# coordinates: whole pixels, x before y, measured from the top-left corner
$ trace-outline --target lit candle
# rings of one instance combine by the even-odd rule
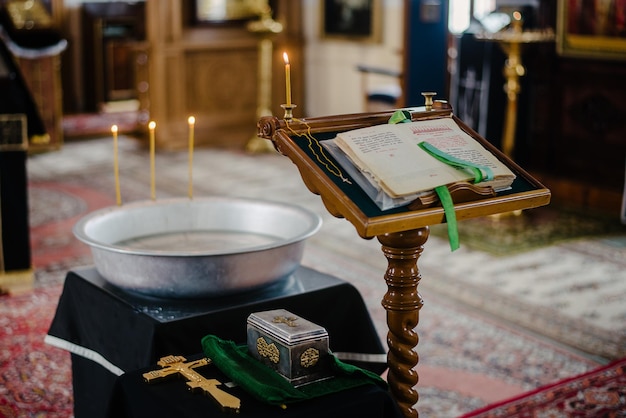
[[[191,200],[193,196],[193,161],[194,141],[194,137],[195,117],[191,115],[188,119],[189,131],[189,176],[188,195]]]
[[[521,33],[522,31],[522,16],[520,12],[518,11],[514,11],[513,14],[513,20],[512,25],[513,31],[517,33]]]
[[[150,121],[148,127],[149,125],[150,147],[150,166],[151,188],[151,199],[154,200],[156,199],[155,180],[155,132],[156,124],[154,121]]]
[[[121,204],[121,196],[119,176],[118,148],[118,125],[114,125],[110,128],[113,135],[114,159],[114,171],[115,185],[116,199],[116,203],[119,207]]]
[[[290,65],[288,56],[286,52],[284,52],[283,55],[284,60],[285,64],[286,89],[286,104],[287,106],[291,106],[291,96]]]

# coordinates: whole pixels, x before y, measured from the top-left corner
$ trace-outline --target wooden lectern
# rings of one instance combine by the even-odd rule
[[[419,396],[415,387],[418,381],[418,374],[415,368],[418,362],[416,348],[419,338],[415,330],[423,302],[417,287],[421,278],[417,263],[429,235],[429,226],[445,222],[444,210],[438,202],[427,205],[414,205],[382,211],[369,198],[357,184],[344,182],[336,173],[334,166],[340,167],[328,154],[324,154],[317,141],[332,138],[338,132],[387,123],[394,110],[384,112],[353,114],[304,119],[281,119],[269,116],[261,118],[258,123],[258,136],[272,141],[277,151],[291,159],[298,168],[305,184],[311,192],[320,195],[326,208],[334,217],[345,218],[353,224],[359,236],[365,239],[377,238],[382,245],[382,252],[389,262],[384,276],[388,289],[381,302],[387,313],[388,335],[388,380],[392,394],[404,417],[418,417],[416,406]],[[549,204],[551,192],[510,159],[453,115],[451,107],[445,102],[437,101],[432,106],[409,109],[413,121],[452,116],[458,125],[506,164],[517,176],[511,189],[503,192],[485,194],[473,193],[471,188],[460,187],[459,192],[451,191],[458,220],[528,209]]]

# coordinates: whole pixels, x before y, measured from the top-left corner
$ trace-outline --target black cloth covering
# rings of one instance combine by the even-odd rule
[[[401,416],[395,403],[389,392],[376,385],[365,385],[311,400],[290,404],[284,409],[258,401],[238,387],[227,387],[223,384],[229,381],[215,366],[209,365],[194,370],[208,378],[214,378],[222,382],[219,388],[241,399],[241,411],[237,414],[221,411],[217,403],[211,398],[201,393],[192,392],[188,389],[184,379],[173,378],[167,381],[147,384],[143,381],[142,374],[159,367],[155,366],[124,374],[117,380],[109,413],[110,418],[174,417],[195,418],[234,416],[241,418],[343,418],[348,417],[371,418],[389,418]],[[186,359],[192,360],[200,357],[198,355]]]
[[[117,374],[155,366],[160,358],[169,354],[189,356],[202,352],[201,338],[209,333],[244,345],[246,341],[246,319],[250,313],[282,308],[324,327],[328,332],[331,351],[376,354],[385,354],[384,349],[361,296],[356,288],[347,282],[302,266],[292,276],[271,286],[242,294],[197,300],[157,299],[129,293],[108,284],[92,266],[70,271],[67,275],[56,313],[48,333],[55,341],[49,342],[72,351],[72,362],[75,417],[104,417],[111,404],[111,398]],[[372,365],[352,363],[379,373],[386,369],[384,364]],[[111,371],[111,364],[121,372]]]

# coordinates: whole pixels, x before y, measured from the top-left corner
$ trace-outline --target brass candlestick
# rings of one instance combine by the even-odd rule
[[[247,28],[249,31],[259,35],[260,39],[258,47],[258,83],[257,106],[257,119],[266,116],[271,116],[272,61],[273,47],[273,42],[272,37],[283,30],[282,24],[272,19],[270,5],[264,5],[260,11],[260,15],[259,19],[248,24]],[[246,149],[251,152],[257,152],[274,151],[270,143],[255,135],[247,142]]]
[[[293,118],[293,109],[298,106],[294,104],[286,105],[288,104],[281,104],[281,109],[282,107],[285,111],[283,118],[286,121],[290,122]]]
[[[517,122],[517,98],[521,90],[519,79],[527,73],[522,63],[521,52],[523,44],[552,41],[555,37],[554,33],[551,29],[538,31],[530,30],[523,30],[523,25],[521,13],[514,11],[512,21],[508,29],[497,32],[493,34],[484,33],[476,34],[476,38],[480,40],[494,41],[498,43],[507,55],[503,71],[506,81],[504,86],[504,90],[507,96],[507,109],[505,117],[505,124],[503,129],[502,144],[502,151],[508,156],[512,158],[515,146],[515,134]]]
[[[435,95],[436,97],[436,92],[422,92],[421,94],[425,99],[425,110],[429,111],[432,110],[433,106],[433,99]]]

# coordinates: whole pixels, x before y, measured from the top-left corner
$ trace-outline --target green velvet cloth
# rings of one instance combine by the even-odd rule
[[[306,400],[347,389],[367,384],[375,384],[387,389],[387,383],[378,375],[363,369],[342,362],[332,355],[333,378],[307,384],[296,388],[290,382],[273,370],[249,355],[247,346],[238,346],[231,341],[223,340],[213,335],[207,335],[202,340],[203,353],[213,361],[214,365],[223,373],[258,400],[274,405],[281,405]]]

